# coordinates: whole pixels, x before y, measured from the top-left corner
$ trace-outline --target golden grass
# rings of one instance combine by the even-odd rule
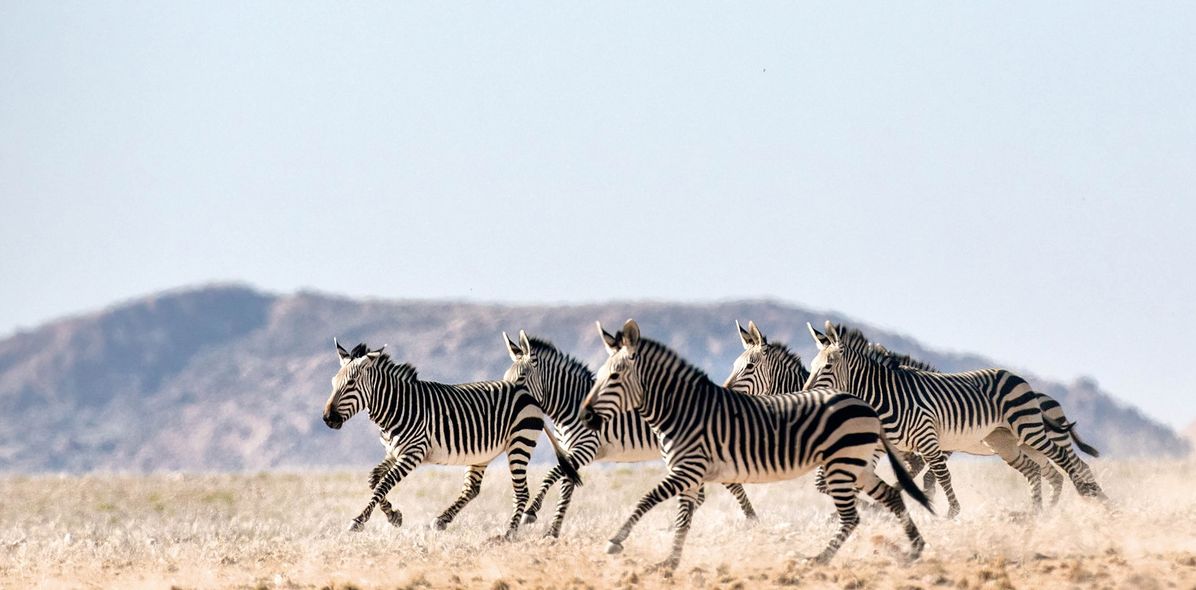
[[[512,543],[494,542],[510,513],[510,486],[504,465],[493,466],[478,497],[445,532],[432,531],[428,523],[455,497],[464,474],[459,468],[423,468],[392,492],[391,499],[405,514],[404,528],[394,530],[378,512],[361,534],[344,531],[368,498],[364,473],[272,473],[256,475],[170,475],[6,476],[0,480],[0,587],[249,588],[588,588],[625,587],[742,588],[795,586],[818,588],[1196,588],[1196,462],[1094,462],[1094,469],[1113,501],[1114,511],[1078,498],[1069,486],[1059,506],[1035,517],[1026,513],[1028,495],[1019,475],[993,461],[954,461],[952,465],[964,513],[952,522],[915,507],[914,516],[929,545],[921,561],[906,564],[899,556],[908,546],[893,518],[865,510],[862,524],[830,566],[816,566],[803,561],[822,549],[835,527],[830,501],[813,491],[811,479],[747,487],[762,520],[747,526],[729,494],[720,488],[708,490],[709,501],[699,510],[680,566],[671,580],[643,570],[667,555],[675,500],[650,512],[628,539],[624,555],[606,556],[603,548],[640,495],[654,484],[663,470],[656,465],[587,468],[561,540],[541,539],[551,507]]]

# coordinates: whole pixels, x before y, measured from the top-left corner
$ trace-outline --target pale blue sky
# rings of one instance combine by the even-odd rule
[[[1192,374],[1196,241],[1196,3],[735,4],[661,3],[325,3],[0,2],[0,334],[163,288],[217,280],[242,280],[275,292],[309,288],[354,295],[544,302],[645,298],[703,300],[764,296],[846,313],[917,337],[934,346],[977,352],[1066,381],[1084,373],[1173,426],[1196,419]]]

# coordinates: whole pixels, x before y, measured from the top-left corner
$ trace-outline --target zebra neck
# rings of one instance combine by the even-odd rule
[[[881,405],[884,388],[876,387],[877,380],[886,381],[892,375],[888,375],[889,371],[883,367],[866,361],[858,361],[848,364],[848,383],[842,389],[862,399],[874,407]]]
[[[644,386],[643,400],[637,409],[650,427],[659,432],[667,432],[670,424],[677,422],[673,418],[684,411],[686,407],[706,398],[714,397],[721,388],[709,380],[707,376],[696,370],[692,369],[676,374],[659,374],[649,383]]]
[[[802,391],[809,376],[808,372],[799,362],[795,364],[791,363],[783,363],[774,377],[773,388],[772,393],[788,393]]]
[[[420,411],[424,406],[420,399],[426,397],[424,394],[429,387],[422,381],[401,381],[389,379],[383,381],[366,402],[371,420],[384,432],[389,432],[396,428],[400,422],[408,421],[412,415]]]
[[[594,376],[583,366],[575,366],[559,360],[545,368],[543,375],[543,390],[545,398],[542,402],[544,410],[555,423],[563,425],[578,422],[580,406],[594,384]]]

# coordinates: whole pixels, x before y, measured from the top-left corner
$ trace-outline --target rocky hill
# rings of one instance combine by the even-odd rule
[[[605,354],[593,331],[595,318],[617,327],[626,317],[637,317],[646,334],[674,346],[721,381],[741,348],[732,321],[754,319],[773,340],[788,341],[808,359],[813,351],[804,323],[849,318],[766,301],[690,304],[634,302],[568,306],[515,306],[437,301],[357,300],[311,293],[277,296],[238,286],[219,286],[167,292],[16,334],[0,342],[0,400],[9,418],[0,430],[0,471],[206,469],[256,469],[369,463],[380,456],[375,430],[362,415],[337,433],[324,428],[320,416],[337,363],[331,340],[336,335],[344,343],[389,344],[393,356],[416,364],[425,378],[451,382],[496,378],[509,365],[499,332],[526,329],[597,365]],[[1035,378],[1038,387],[1061,400],[1088,440],[1112,455],[1177,455],[1187,453],[1189,444],[1175,432],[1110,397],[1088,379],[1065,385]],[[948,354],[927,350],[910,338],[861,326],[873,339],[951,371],[995,364],[981,356]]]

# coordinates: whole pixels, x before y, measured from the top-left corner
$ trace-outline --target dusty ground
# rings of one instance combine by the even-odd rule
[[[865,512],[862,524],[832,564],[820,567],[803,561],[820,550],[833,531],[831,503],[813,491],[810,477],[781,484],[747,486],[762,521],[748,527],[728,493],[717,488],[697,514],[683,561],[672,580],[643,570],[666,555],[675,501],[656,508],[633,533],[622,556],[605,556],[603,547],[636,500],[661,474],[657,466],[589,468],[561,540],[541,539],[546,512],[513,543],[493,542],[510,511],[510,490],[504,467],[497,465],[488,473],[481,495],[446,532],[432,531],[427,524],[458,492],[463,471],[423,468],[390,495],[407,519],[403,528],[393,529],[377,514],[362,534],[344,533],[348,521],[367,501],[364,473],[275,473],[255,475],[52,476],[0,477],[0,586],[106,588],[320,587],[349,588],[459,587],[502,588],[708,587],[949,588],[1196,588],[1196,463],[1131,463],[1096,461],[1093,466],[1113,501],[1115,512],[1079,499],[1069,487],[1058,507],[1034,518],[1027,514],[1026,488],[1012,470],[991,461],[955,461],[953,465],[964,513],[954,522],[918,510],[913,514],[929,544],[923,559],[908,565],[898,556],[907,546],[895,522],[884,514]]]

